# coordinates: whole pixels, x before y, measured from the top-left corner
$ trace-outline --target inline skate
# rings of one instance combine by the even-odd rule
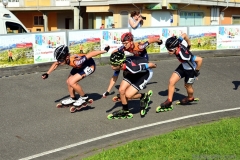
[[[93,103],[93,99],[89,99],[88,97],[80,97],[75,103],[74,102],[72,107],[70,107],[70,112],[73,113],[80,110],[85,107]]]
[[[171,102],[167,99],[164,103],[160,103],[162,104],[156,108],[156,112],[159,113],[157,112],[162,112],[169,111],[173,110],[173,107],[172,102]]]
[[[189,100],[188,97],[183,98],[185,99],[179,100],[180,101],[176,102],[176,105],[188,105],[192,103],[193,102],[198,102],[199,100],[199,98],[192,98],[192,100]]]
[[[58,108],[63,108],[72,107],[73,103],[77,100],[75,100],[70,97],[70,98],[64,100],[60,103],[59,103],[55,106]]]
[[[129,119],[133,118],[133,114],[128,111],[124,110],[117,110],[119,111],[114,111],[113,113],[108,115],[107,118],[110,119],[127,119],[125,118]]]
[[[144,96],[141,100],[140,98],[140,104],[141,110],[140,111],[140,115],[143,116],[146,114],[149,104],[150,100],[150,96],[151,97],[153,93],[152,90],[149,90],[147,94],[146,92]]]

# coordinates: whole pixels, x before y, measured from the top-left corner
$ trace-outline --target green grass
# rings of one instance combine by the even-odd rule
[[[104,150],[100,153],[96,155],[83,159],[85,160],[124,160],[122,159],[131,160],[135,159],[138,160],[168,160],[203,159],[208,160],[213,159],[217,160],[224,159],[240,159],[240,118],[227,118],[219,121],[183,129],[176,130],[170,133],[157,136],[153,137],[143,140],[135,140],[122,146],[108,150]]]

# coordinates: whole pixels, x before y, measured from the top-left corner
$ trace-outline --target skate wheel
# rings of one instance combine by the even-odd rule
[[[113,117],[114,119],[113,114],[110,114],[106,117],[110,120],[113,119]]]
[[[83,106],[78,106],[80,107],[75,107],[77,111],[78,109],[78,111],[81,110],[82,107],[85,107]]]
[[[62,108],[64,106],[60,103],[55,106],[58,108]]]
[[[81,109],[83,107],[85,107],[89,104],[87,103],[85,103],[81,105]]]
[[[140,114],[142,115],[140,116],[144,116],[146,114],[146,110],[141,110]]]
[[[161,106],[158,106],[156,109],[157,114],[159,112],[161,112]]]
[[[117,102],[121,100],[116,96],[112,98],[113,102]]]
[[[77,108],[76,110],[76,106],[75,108],[74,106],[70,108],[70,112],[72,113],[76,112]]]
[[[153,91],[151,90],[149,90],[148,93],[149,96],[152,96],[153,95]]]
[[[176,105],[181,105],[181,104],[180,100],[179,102],[176,102]]]
[[[93,102],[93,99],[89,99],[88,102],[90,104],[94,103]]]
[[[198,98],[194,98],[194,102],[197,102],[201,99]]]
[[[133,114],[131,113],[130,112],[127,116],[128,120],[129,119],[133,118]]]
[[[114,119],[120,119],[122,117],[114,117]]]

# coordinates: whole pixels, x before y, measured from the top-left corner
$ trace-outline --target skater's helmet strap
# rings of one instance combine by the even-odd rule
[[[64,45],[61,45],[57,47],[54,52],[54,56],[57,60],[64,59],[69,55],[69,50],[68,46]]]
[[[115,52],[113,53],[112,53],[110,57],[110,61],[111,65],[119,65],[123,63],[124,61],[125,63],[126,57],[127,56],[123,53],[119,52]]]

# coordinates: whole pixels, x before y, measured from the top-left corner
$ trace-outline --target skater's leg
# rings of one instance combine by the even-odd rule
[[[187,93],[188,96],[181,100],[180,99],[180,104],[185,105],[183,104],[188,104],[190,102],[194,101],[193,93],[194,91],[192,85],[192,84],[185,83],[185,86]]]
[[[67,83],[69,87],[69,92],[70,90],[71,94],[75,92],[74,91],[78,93],[80,96],[84,96],[85,94],[82,88],[78,83],[82,78],[83,80],[83,76],[79,74],[74,74],[76,75],[72,75],[68,78]]]
[[[73,76],[71,75],[70,74],[66,82],[67,84],[68,89],[70,97],[73,98],[75,98],[75,92],[72,86],[68,84],[70,83],[67,81],[69,81],[69,77]]]
[[[193,84],[189,84],[185,83],[185,87],[188,95],[188,99],[193,99],[193,95],[194,91],[192,85]]]
[[[141,97],[141,93],[138,93],[138,90],[132,86],[129,86],[126,90],[126,91],[125,95],[127,99],[140,99]]]
[[[127,99],[126,95],[126,91],[127,89],[130,85],[128,82],[123,80],[120,85],[119,90],[120,98],[123,105],[126,104],[127,104],[128,99]]]
[[[169,80],[168,91],[168,100],[172,102],[173,96],[175,90],[175,86],[176,84],[181,78],[175,71],[171,76]]]

